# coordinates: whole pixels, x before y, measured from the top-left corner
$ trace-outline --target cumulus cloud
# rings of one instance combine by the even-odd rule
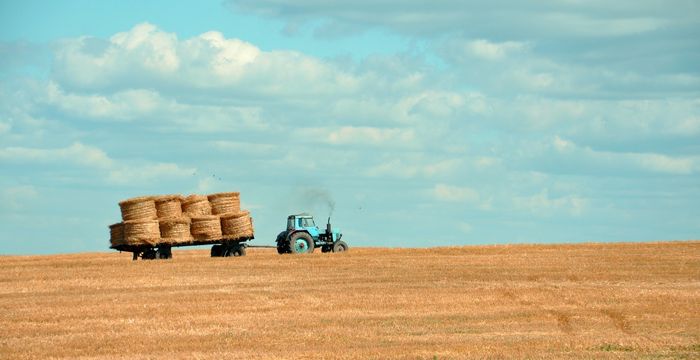
[[[134,88],[151,89],[155,87],[160,91],[172,92],[182,88],[198,91],[208,90],[210,95],[216,94],[213,90],[236,90],[255,95],[298,97],[299,95],[352,92],[358,79],[327,63],[294,51],[263,51],[251,44],[237,39],[226,39],[220,32],[211,31],[189,39],[179,40],[175,34],[166,32],[148,23],[143,23],[126,32],[116,34],[108,40],[90,38],[66,39],[58,45],[53,67],[53,76],[63,87],[85,91],[112,90],[125,90]]]

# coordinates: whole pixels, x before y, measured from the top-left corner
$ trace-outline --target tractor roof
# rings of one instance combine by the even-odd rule
[[[293,217],[300,218],[312,218],[313,216],[307,213],[302,213],[298,214],[294,214],[289,216],[288,218],[295,218]]]

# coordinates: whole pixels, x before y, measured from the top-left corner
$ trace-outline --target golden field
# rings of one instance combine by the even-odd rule
[[[700,241],[684,242],[605,244],[483,246],[422,249],[391,249],[353,248],[342,254],[277,255],[274,249],[249,249],[246,258],[210,258],[207,251],[174,249],[172,260],[132,261],[130,254],[114,252],[45,256],[0,256],[0,358],[95,358],[154,359],[177,358],[208,359],[235,358],[377,358],[437,359],[468,358],[563,358],[684,359],[700,358]]]

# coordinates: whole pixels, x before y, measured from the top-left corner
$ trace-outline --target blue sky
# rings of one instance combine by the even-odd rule
[[[109,225],[119,220],[118,200],[148,194],[241,191],[243,204],[255,217],[257,244],[272,244],[290,212],[309,211],[324,219],[329,211],[319,192],[335,201],[334,220],[353,246],[437,246],[479,244],[673,240],[698,239],[700,227],[700,6],[695,2],[640,1],[532,2],[412,1],[267,1],[236,0],[184,2],[148,1],[0,1],[0,254],[106,251]]]

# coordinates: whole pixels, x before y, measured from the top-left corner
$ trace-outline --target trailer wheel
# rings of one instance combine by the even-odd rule
[[[223,246],[219,244],[212,246],[210,254],[211,254],[211,257],[220,257],[224,255],[223,252]]]
[[[156,258],[159,259],[170,259],[172,258],[172,254],[171,249],[168,245],[163,247],[159,247],[157,251],[156,252]]]
[[[244,246],[240,246],[238,247],[233,252],[233,256],[245,256],[246,254],[246,247]]]
[[[292,235],[289,241],[288,248],[290,253],[294,254],[298,254],[309,253],[313,252],[314,244],[313,240],[310,235],[304,232],[297,232]]]
[[[343,252],[347,251],[349,247],[348,246],[344,241],[338,240],[333,245],[332,251],[335,252]]]
[[[151,248],[146,250],[145,250],[142,255],[142,259],[145,260],[151,260],[156,259],[157,255],[157,253],[155,249]]]

